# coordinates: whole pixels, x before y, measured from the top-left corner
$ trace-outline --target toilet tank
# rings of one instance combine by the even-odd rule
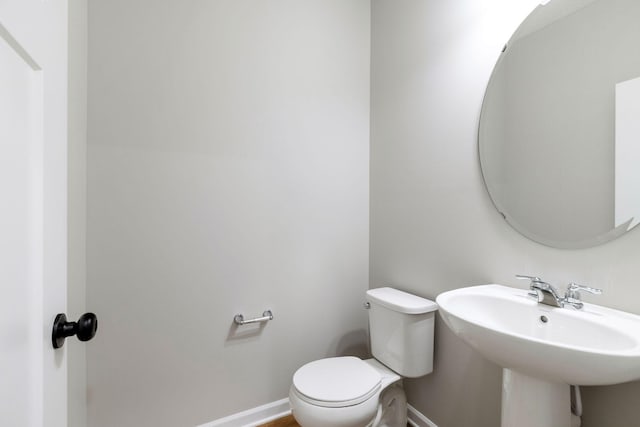
[[[373,357],[402,376],[411,378],[420,377],[433,371],[434,329],[435,313],[437,309],[437,304],[430,300],[388,287],[367,290],[366,299],[369,304],[369,322],[371,349]]]

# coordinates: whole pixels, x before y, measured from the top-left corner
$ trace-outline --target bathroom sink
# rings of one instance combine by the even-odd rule
[[[441,294],[436,299],[443,319],[453,332],[490,360],[505,368],[549,382],[582,385],[598,385],[613,384],[640,379],[640,316],[587,303],[582,310],[554,307],[540,304],[524,290],[492,284],[458,289]]]

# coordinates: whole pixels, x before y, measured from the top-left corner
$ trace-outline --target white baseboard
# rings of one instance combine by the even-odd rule
[[[437,425],[416,409],[409,404],[407,405],[408,409],[408,420],[409,424],[413,427],[437,427]]]
[[[200,427],[254,427],[291,414],[288,397],[280,400],[254,408],[226,417],[207,423],[197,426]]]
[[[254,408],[198,426],[199,427],[253,427],[287,416],[291,413],[288,397],[277,401]],[[437,427],[437,425],[408,403],[408,422],[413,427]]]

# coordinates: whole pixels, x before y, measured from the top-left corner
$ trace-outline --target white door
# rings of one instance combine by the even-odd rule
[[[64,349],[54,350],[51,341],[52,322],[57,312],[64,312],[66,303],[66,32],[66,3],[59,0],[5,0],[0,3],[0,290],[0,426],[23,427],[66,427],[66,360]]]

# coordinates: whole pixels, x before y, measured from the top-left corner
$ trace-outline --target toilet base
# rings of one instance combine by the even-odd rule
[[[397,382],[383,391],[379,397],[378,413],[375,420],[371,423],[371,427],[403,427],[407,425],[407,399],[401,382]]]

